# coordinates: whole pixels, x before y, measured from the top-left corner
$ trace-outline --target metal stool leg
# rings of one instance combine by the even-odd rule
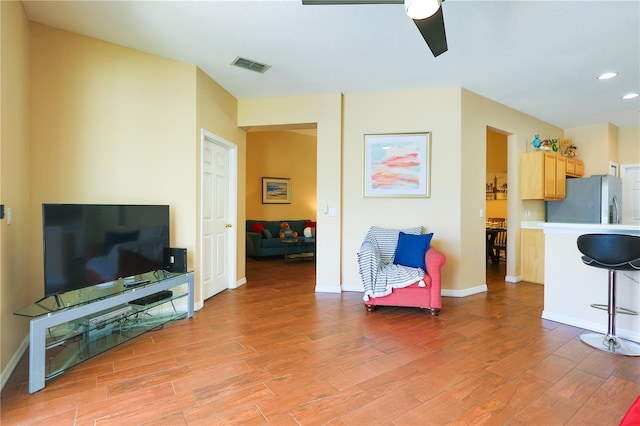
[[[640,356],[640,344],[622,339],[616,336],[616,314],[618,310],[616,302],[616,271],[612,269],[608,269],[608,303],[607,307],[608,317],[608,327],[607,334],[591,333],[581,335],[580,338],[583,342],[597,349],[610,353],[629,356]],[[631,314],[638,314],[634,312]]]

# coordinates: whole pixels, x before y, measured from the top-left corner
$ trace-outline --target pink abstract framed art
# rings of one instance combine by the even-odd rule
[[[424,133],[364,135],[364,184],[363,193],[364,197],[430,197],[430,132]]]

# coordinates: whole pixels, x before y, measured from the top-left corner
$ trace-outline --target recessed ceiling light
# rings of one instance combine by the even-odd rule
[[[605,73],[604,73],[597,78],[600,80],[605,80],[613,78],[617,76],[619,74],[615,72],[607,72]]]
[[[639,96],[640,96],[638,93],[630,93],[625,95],[621,98],[626,99],[633,99]]]

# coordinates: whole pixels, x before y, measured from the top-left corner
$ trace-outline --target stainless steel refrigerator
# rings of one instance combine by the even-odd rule
[[[566,196],[564,200],[546,202],[546,222],[572,223],[599,223],[603,224],[616,223],[621,223],[621,206],[622,182],[620,178],[609,175],[594,175],[588,178],[568,178],[566,182]]]

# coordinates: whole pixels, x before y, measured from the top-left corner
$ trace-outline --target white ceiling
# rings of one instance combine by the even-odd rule
[[[562,128],[570,128],[606,122],[622,127],[639,125],[640,99],[621,100],[627,92],[640,92],[640,0],[614,1],[526,1],[446,0],[443,9],[449,50],[437,58],[433,57],[413,22],[406,16],[402,5],[367,5],[303,6],[300,0],[222,1],[22,1],[30,20],[196,65],[238,99],[322,93],[371,93],[442,87],[462,87]],[[237,55],[273,66],[264,75],[230,65]],[[597,76],[606,71],[616,71],[620,76],[608,81],[597,81]]]

